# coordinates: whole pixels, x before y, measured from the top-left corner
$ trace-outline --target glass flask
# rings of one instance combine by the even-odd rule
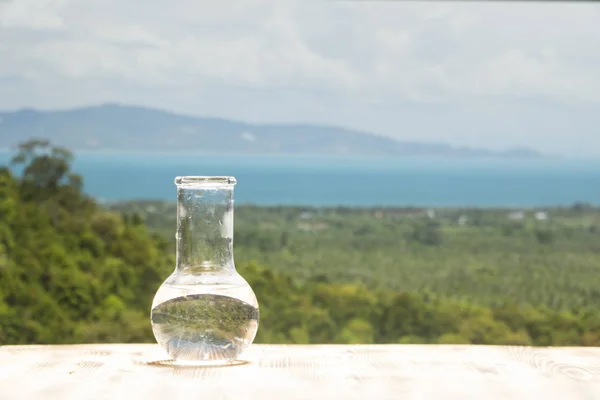
[[[157,341],[177,363],[189,364],[224,363],[234,360],[253,342],[258,328],[259,314],[258,302],[252,288],[236,270],[233,255],[233,191],[236,180],[232,177],[217,177],[185,176],[175,178],[178,199],[177,214],[176,249],[177,253],[175,270],[158,289],[153,301],[151,315],[152,330]]]

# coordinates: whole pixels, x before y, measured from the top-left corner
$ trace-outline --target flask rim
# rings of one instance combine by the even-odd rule
[[[173,182],[179,187],[186,187],[207,186],[224,186],[229,187],[234,186],[237,182],[236,178],[232,176],[177,176]]]

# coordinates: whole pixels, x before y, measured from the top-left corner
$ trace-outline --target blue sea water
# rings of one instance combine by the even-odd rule
[[[567,205],[577,202],[600,204],[600,160],[548,159],[514,160],[490,159],[398,158],[374,158],[311,156],[248,156],[169,153],[77,152],[73,168],[84,177],[85,191],[101,200],[150,199],[176,200],[174,177],[181,175],[234,175],[238,181],[235,197],[237,204],[336,206],[432,206],[525,207]],[[10,156],[8,152],[0,152],[0,164],[6,164]]]

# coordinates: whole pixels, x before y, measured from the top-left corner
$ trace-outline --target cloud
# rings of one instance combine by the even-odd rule
[[[65,4],[65,0],[14,0],[0,2],[0,27],[11,28],[23,28],[37,30],[51,30],[60,29],[64,27],[63,21],[59,15],[59,11]]]
[[[26,105],[53,108],[108,101],[131,102],[197,114],[214,115],[259,121],[307,121],[333,123],[403,138],[500,147],[515,144],[539,144],[548,149],[586,150],[592,141],[600,147],[600,139],[592,127],[599,125],[593,111],[600,101],[600,4],[482,2],[388,2],[238,1],[218,2],[178,0],[176,5],[156,0],[14,0],[0,4],[0,108],[13,108]]]
[[[130,20],[122,17],[112,18],[96,18],[92,9],[89,13],[74,7],[69,9],[65,21],[48,12],[50,7],[33,8],[30,4],[10,3],[10,10],[21,10],[24,15],[30,13],[35,17],[30,21],[56,19],[69,34],[55,39],[23,37],[18,46],[27,50],[19,56],[21,63],[36,64],[36,69],[53,74],[60,78],[80,79],[112,76],[116,79],[126,79],[149,85],[167,85],[182,81],[198,85],[213,81],[256,87],[304,87],[311,85],[341,88],[355,84],[358,77],[344,61],[331,58],[313,51],[296,31],[285,7],[274,7],[273,11],[261,8],[267,12],[254,23],[243,27],[244,12],[253,11],[241,6],[233,15],[241,24],[230,32],[222,32],[223,28],[206,31],[206,27],[194,28],[205,20],[210,25],[212,19],[231,16],[231,8],[214,6],[204,3],[202,7],[196,7],[189,1],[184,12],[174,13],[171,24],[152,17],[145,21],[138,17]],[[176,25],[177,20],[183,20],[186,30]],[[13,11],[12,23],[9,27],[17,26]],[[193,20],[187,18],[188,13],[199,17]],[[20,75],[21,69],[13,67],[13,72]],[[17,49],[13,47],[10,52],[15,53]]]

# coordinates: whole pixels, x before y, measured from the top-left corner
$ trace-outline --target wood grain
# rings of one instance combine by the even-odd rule
[[[45,346],[0,346],[0,400],[25,399],[142,399],[147,400],[162,399],[286,399],[490,399],[600,400],[600,348],[534,348],[526,347],[427,345],[314,345],[308,346],[252,345],[239,362],[229,366],[195,367],[174,365],[156,344],[93,344],[87,345]]]

